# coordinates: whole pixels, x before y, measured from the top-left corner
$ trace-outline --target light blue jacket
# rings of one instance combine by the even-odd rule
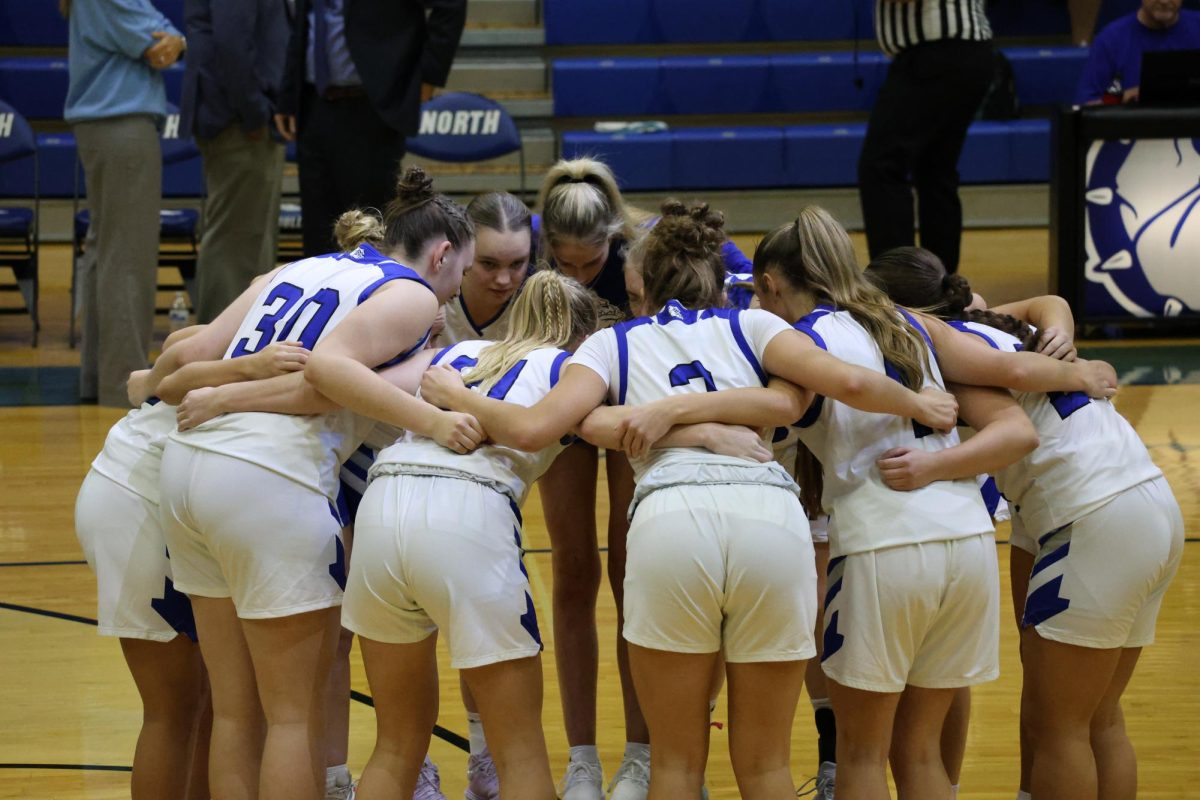
[[[64,112],[64,119],[70,123],[135,114],[149,114],[162,119],[166,113],[166,98],[162,74],[148,65],[141,55],[156,41],[152,35],[156,30],[179,35],[168,19],[147,0],[72,0],[69,21],[69,86]]]

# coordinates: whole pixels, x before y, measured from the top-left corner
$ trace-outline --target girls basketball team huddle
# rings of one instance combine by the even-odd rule
[[[608,576],[620,615],[617,644],[628,744],[606,792],[615,800],[703,797],[711,711],[727,683],[730,756],[741,797],[781,800],[797,793],[790,763],[792,718],[807,683],[819,736],[818,798],[887,799],[889,766],[900,797],[945,800],[957,792],[971,687],[998,677],[1000,598],[992,515],[1002,513],[981,485],[998,485],[1011,508],[1013,601],[1023,650],[1021,798],[1134,798],[1136,763],[1119,704],[1182,553],[1182,516],[1161,472],[1110,401],[1117,378],[1107,364],[1076,359],[1069,310],[1056,297],[988,308],[929,252],[892,250],[862,271],[845,230],[822,208],[808,208],[767,234],[748,260],[723,229],[723,216],[705,205],[666,201],[656,217],[626,205],[609,170],[585,158],[556,164],[543,185],[536,217],[511,194],[479,196],[464,210],[410,167],[383,213],[349,211],[337,222],[341,252],[303,259],[261,277],[213,322],[169,337],[153,369],[133,375],[129,394],[137,407],[112,429],[77,498],[77,535],[97,576],[101,633],[118,637],[145,709],[134,761],[133,798],[442,798],[436,768],[425,754],[438,715],[437,639],[440,632],[459,671],[470,731],[467,800],[602,800],[604,774],[595,748],[598,642],[594,610],[601,578],[595,519],[597,470],[608,473]],[[542,726],[544,642],[522,557],[522,506],[537,481],[553,551],[553,640],[570,759],[557,791]],[[378,722],[374,752],[355,785],[346,767],[351,635],[358,636]]]

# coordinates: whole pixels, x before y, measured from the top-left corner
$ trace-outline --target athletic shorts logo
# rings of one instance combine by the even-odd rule
[[[1200,313],[1200,281],[1196,277],[1196,255],[1200,250],[1200,139],[1094,141],[1088,152],[1086,170],[1085,246],[1087,254],[1085,274],[1089,281],[1100,285],[1119,307],[1133,316],[1150,317]]]

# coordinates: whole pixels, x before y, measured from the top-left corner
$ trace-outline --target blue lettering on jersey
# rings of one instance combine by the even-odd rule
[[[501,377],[489,390],[486,396],[490,398],[503,401],[527,364],[527,359],[521,359],[508,370]],[[450,362],[449,366],[459,372],[477,365],[478,359],[464,355],[456,358]],[[465,383],[470,389],[479,385],[479,381]],[[446,352],[444,350],[435,357],[434,364]]]
[[[293,284],[283,282],[276,285],[268,295],[264,304],[269,308],[276,303],[281,303],[276,309],[265,314],[256,326],[256,330],[260,332],[260,337],[252,349],[248,347],[249,337],[244,338],[238,342],[232,353],[233,358],[258,352],[274,341],[277,324],[303,296],[303,289]]]
[[[689,363],[677,365],[669,371],[668,378],[672,387],[679,387],[687,385],[690,381],[699,379],[703,381],[706,392],[713,392],[717,390],[712,374],[698,359]]]

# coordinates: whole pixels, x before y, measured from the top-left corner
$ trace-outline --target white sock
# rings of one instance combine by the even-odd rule
[[[959,789],[959,785],[951,785],[951,796],[952,800],[956,800],[958,793]]]
[[[626,742],[623,759],[627,761],[635,758],[648,762],[650,757],[650,745],[642,743]]]
[[[570,746],[569,755],[570,761],[577,761],[595,764],[599,764],[598,750],[595,745]]]
[[[339,787],[348,787],[351,783],[351,775],[346,764],[326,768],[326,791]]]
[[[1016,800],[1032,800],[1031,793],[1021,790],[1017,792]]]
[[[470,754],[476,755],[484,751],[487,746],[483,725],[479,713],[467,712]]]
[[[812,707],[815,711],[823,708],[828,709],[832,709],[832,705],[830,700],[827,696],[822,698],[810,698],[810,702]]]

